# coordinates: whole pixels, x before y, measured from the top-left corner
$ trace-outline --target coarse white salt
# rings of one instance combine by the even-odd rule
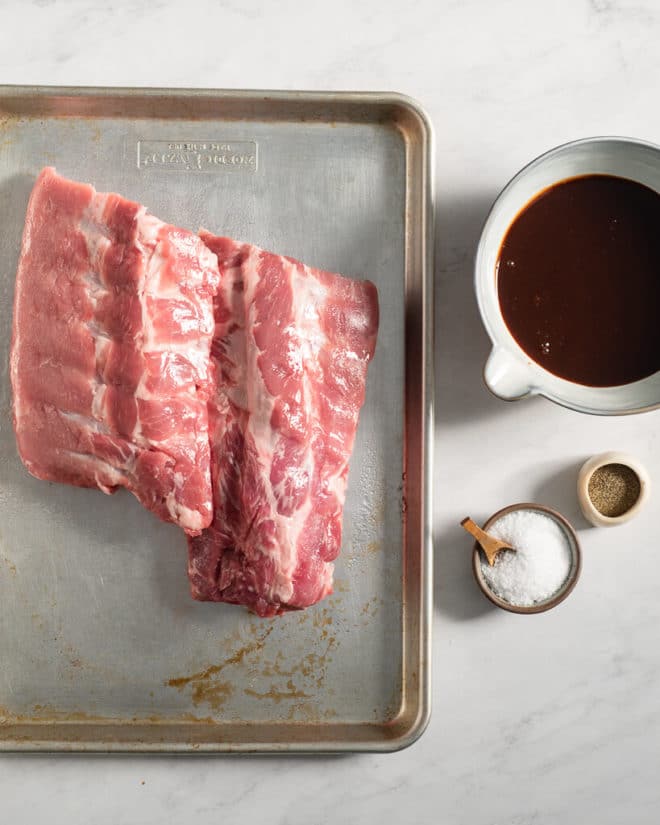
[[[529,607],[547,600],[559,591],[568,578],[572,564],[571,546],[564,530],[553,518],[540,512],[531,510],[517,510],[504,515],[489,527],[488,533],[512,546],[517,552],[504,551],[499,553],[492,568],[481,554],[481,569],[483,577],[489,587],[497,596],[515,606]]]

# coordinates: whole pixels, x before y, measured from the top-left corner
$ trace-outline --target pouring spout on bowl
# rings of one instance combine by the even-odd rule
[[[518,400],[533,394],[533,389],[530,383],[530,376],[526,365],[505,350],[496,346],[492,351],[486,363],[484,370],[484,380],[489,390],[497,397],[503,400],[511,401]]]

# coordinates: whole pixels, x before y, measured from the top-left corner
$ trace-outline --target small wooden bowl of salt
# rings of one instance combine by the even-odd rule
[[[489,534],[511,546],[516,552],[501,550],[492,566],[476,542],[473,553],[473,570],[477,583],[484,594],[493,604],[507,611],[523,614],[543,612],[557,606],[571,593],[577,582],[581,569],[581,550],[575,530],[561,514],[551,508],[531,503],[520,503],[503,508],[488,519],[483,528]]]

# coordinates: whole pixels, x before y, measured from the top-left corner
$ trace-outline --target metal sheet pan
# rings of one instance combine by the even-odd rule
[[[0,375],[1,381],[0,462],[0,750],[189,752],[395,750],[411,743],[423,731],[430,711],[430,527],[432,404],[432,134],[427,118],[414,102],[396,94],[0,87]],[[351,467],[335,593],[315,608],[264,621],[237,607],[192,602],[187,592],[185,540],[177,528],[159,523],[126,492],[111,496],[31,479],[17,458],[11,422],[11,398],[7,369],[14,278],[27,199],[36,174],[45,165],[54,165],[61,173],[145,203],[159,218],[194,229],[201,226],[299,258],[312,265],[375,281],[381,300],[381,327]]]

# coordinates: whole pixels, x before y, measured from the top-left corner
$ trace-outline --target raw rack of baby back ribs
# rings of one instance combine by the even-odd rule
[[[161,222],[139,205],[114,194],[97,193],[91,186],[66,180],[47,167],[38,177],[29,203],[16,282],[11,365],[15,430],[20,456],[27,469],[38,478],[113,491],[120,486],[130,489],[147,509],[193,533],[208,525],[212,515],[209,458],[207,399],[211,386],[209,355],[213,325],[212,300],[220,280],[215,257],[196,235]]]
[[[292,259],[272,254],[257,247],[202,232],[201,237],[217,255],[221,278],[215,301],[216,329],[211,350],[216,372],[216,391],[210,403],[214,516],[211,526],[189,541],[189,574],[194,598],[245,604],[261,615],[272,615],[286,609],[310,606],[331,592],[333,564],[341,546],[342,516],[349,462],[357,429],[359,411],[364,401],[367,367],[375,348],[378,322],[377,292],[373,284],[314,269]]]

